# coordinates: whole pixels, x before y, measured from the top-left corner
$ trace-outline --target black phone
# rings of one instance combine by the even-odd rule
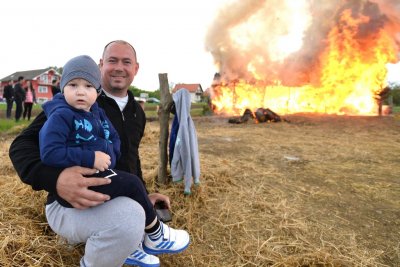
[[[166,206],[164,202],[156,202],[155,205],[155,209],[157,216],[158,217],[160,221],[165,222],[163,223],[170,222],[172,219],[172,215],[170,211]]]

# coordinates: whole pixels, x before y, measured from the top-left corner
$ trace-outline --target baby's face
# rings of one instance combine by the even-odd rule
[[[74,79],[68,82],[64,88],[63,93],[68,104],[77,109],[84,110],[89,112],[91,107],[96,101],[98,95],[95,87],[89,82],[87,80],[78,78],[79,79]]]

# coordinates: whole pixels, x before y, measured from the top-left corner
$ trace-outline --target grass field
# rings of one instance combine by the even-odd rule
[[[17,124],[14,120],[6,120],[5,117],[6,105],[2,104],[0,106],[0,132],[5,132],[14,127],[19,125],[18,129],[22,128],[30,123],[30,122],[21,119]],[[145,107],[146,118],[154,119],[158,117],[157,112],[157,104],[147,103]],[[204,103],[198,103],[192,104],[191,111],[191,116],[195,117],[204,115],[204,107],[207,105]],[[33,120],[36,115],[40,113],[42,109],[40,105],[34,105],[33,107],[31,120]],[[15,112],[15,105],[11,115],[14,116]],[[171,117],[173,116],[171,113]],[[16,130],[11,130],[14,131]]]

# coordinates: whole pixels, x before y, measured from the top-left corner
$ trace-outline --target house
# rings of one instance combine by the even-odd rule
[[[178,83],[180,84],[176,84],[172,91],[172,94],[181,89],[185,89],[188,90],[191,96],[191,101],[192,103],[199,102],[202,100],[203,90],[201,84],[190,84]]]
[[[26,81],[31,81],[33,87],[35,91],[38,103],[42,103],[48,100],[52,99],[52,91],[51,89],[53,80],[60,80],[61,74],[54,69],[49,67],[49,68],[33,70],[16,72],[10,75],[0,79],[0,96],[4,95],[3,94],[4,87],[8,82],[12,80],[15,82],[17,81],[18,77],[23,76]]]

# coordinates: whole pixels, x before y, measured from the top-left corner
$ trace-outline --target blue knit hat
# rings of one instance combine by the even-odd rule
[[[98,93],[101,91],[101,76],[100,71],[98,66],[92,58],[86,55],[82,55],[71,59],[67,62],[63,68],[62,77],[61,76],[60,87],[62,93],[67,83],[72,80],[77,78],[81,78],[86,80],[92,84],[96,89]]]

